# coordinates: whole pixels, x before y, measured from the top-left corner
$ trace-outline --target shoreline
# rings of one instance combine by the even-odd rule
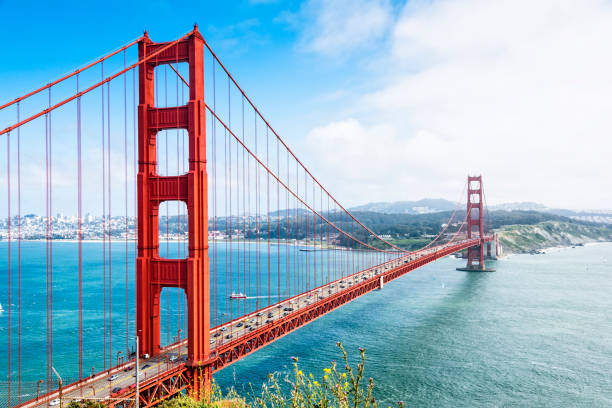
[[[318,243],[299,242],[294,240],[290,240],[288,241],[283,239],[279,240],[274,239],[269,242],[269,246],[280,246],[289,244],[293,246],[314,247],[325,250],[329,249],[346,250],[351,250],[350,248],[331,246],[323,246]],[[127,243],[125,239],[114,239],[110,240],[96,239],[84,239],[80,241],[76,239],[50,239],[49,241],[56,243],[106,243],[110,242],[114,244],[118,243],[123,244]],[[224,240],[217,239],[215,240],[209,240],[209,244],[221,243],[242,244],[264,244],[268,245],[268,242],[264,240],[244,240],[240,239]],[[188,244],[188,240],[170,239],[159,239],[160,246],[167,242],[174,243],[183,243]],[[37,242],[46,243],[47,239],[21,239],[21,243]],[[138,240],[132,239],[128,239],[127,242],[131,244],[136,244]],[[10,243],[15,244],[20,240],[15,239],[11,239]],[[0,244],[9,242],[8,240],[4,239],[0,240]]]

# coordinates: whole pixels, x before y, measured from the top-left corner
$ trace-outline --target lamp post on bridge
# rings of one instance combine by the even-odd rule
[[[59,388],[59,392],[60,408],[63,408],[62,393],[63,380],[55,368],[52,365],[52,370],[58,378]]]
[[[135,378],[136,384],[135,389],[136,387],[135,404],[135,408],[139,408],[139,392],[140,394],[139,385],[139,338],[140,337],[136,336],[136,347],[135,368]]]
[[[39,380],[37,383],[37,395],[36,399],[38,402],[39,396],[39,388],[40,384],[44,382],[44,380]]]

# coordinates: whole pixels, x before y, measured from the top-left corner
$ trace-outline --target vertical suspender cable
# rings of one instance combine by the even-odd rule
[[[250,184],[251,176],[250,155],[247,155],[247,181],[248,209],[246,215],[249,225],[249,238],[251,235],[250,233],[251,229],[251,182]],[[247,296],[252,297],[251,271],[251,250],[252,244],[248,244],[248,289]],[[244,116],[244,95],[243,97],[243,118]],[[249,302],[249,313],[251,310],[251,302]]]
[[[50,294],[50,367],[52,370],[53,364],[53,218],[52,214],[53,210],[53,189],[52,144],[52,116],[50,111],[49,116],[49,191],[49,207],[50,221],[49,225],[50,229],[49,252],[49,266],[50,288],[49,286]],[[51,106],[51,88],[49,88],[49,106]]]
[[[285,246],[286,264],[285,268],[286,282],[288,293],[288,297],[292,297],[291,287],[290,264],[291,257],[289,251],[290,227],[290,221],[289,196],[289,192],[286,188],[286,205],[285,219],[286,221],[284,238],[285,236]],[[286,154],[287,176],[287,185],[290,186],[290,176],[289,155],[287,151]]]
[[[125,215],[124,219],[125,227],[125,295],[125,351],[127,360],[129,357],[129,308],[128,269],[129,263],[128,252],[129,244],[128,235],[129,231],[128,218],[128,150],[127,119],[127,72],[123,74],[124,84],[124,199]],[[126,53],[125,49],[123,54],[124,60],[124,70],[127,64],[126,57]]]
[[[18,403],[21,403],[21,366],[22,368],[21,359],[21,320],[22,316],[21,295],[21,239],[22,241],[21,232],[21,169],[20,138],[20,126],[17,129],[17,195],[18,245],[18,326]],[[17,122],[20,122],[20,103],[17,103]]]
[[[45,185],[45,216],[46,214],[45,223],[46,261],[46,340],[47,356],[46,379],[46,383],[47,393],[50,389],[50,340],[50,333],[49,318],[50,314],[49,305],[49,215],[49,143],[49,126],[48,113],[45,116],[45,174],[46,178]]]
[[[239,178],[240,172],[239,149],[239,144],[236,140],[236,167],[235,171],[236,197],[236,222],[235,229],[238,233],[240,230],[240,199]],[[236,288],[237,293],[241,293],[240,282],[241,282],[240,275],[241,270],[240,247],[240,243],[238,240],[236,247],[237,247],[236,262],[237,290]],[[230,82],[228,79],[228,104],[230,111],[229,119],[231,127],[231,112],[230,93]],[[240,303],[237,304],[238,316],[240,313]],[[232,142],[234,138],[230,138],[230,142]],[[232,259],[233,257],[233,250],[232,252]],[[230,181],[231,184],[231,178]]]
[[[323,256],[324,249],[323,246],[323,239],[324,235],[323,230],[323,221],[321,220],[319,221],[320,227],[319,235],[320,237],[320,260],[321,280],[321,284],[325,284],[325,275],[324,270],[325,272]],[[323,214],[323,189],[319,187],[320,201],[320,214]]]
[[[228,301],[229,303],[229,294],[228,290],[231,282],[229,278],[229,272],[228,268],[229,264],[228,253],[228,240],[227,238],[229,234],[228,227],[228,191],[227,193],[228,183],[227,184],[228,176],[227,177],[228,170],[228,164],[227,145],[228,143],[227,132],[228,131],[224,130],[224,195],[225,231],[226,233],[225,246],[225,298],[224,303],[225,307],[224,314],[228,312],[229,308]],[[223,324],[223,318],[222,321]]]
[[[8,339],[8,353],[7,351],[8,362],[7,366],[8,370],[8,386],[7,395],[8,399],[7,403],[9,408],[11,407],[11,384],[12,380],[11,363],[11,320],[12,298],[11,300],[12,289],[11,274],[12,276],[11,265],[11,245],[12,241],[11,230],[11,190],[10,183],[11,179],[10,172],[10,133],[7,133],[6,144],[7,142],[7,213],[8,245],[7,268],[8,290],[8,307],[7,311],[8,319],[7,325]]]
[[[136,70],[135,67],[132,71],[132,110],[133,132],[132,138],[133,152],[133,165],[134,163],[133,174],[134,180],[136,179],[138,172],[138,160],[137,137],[137,124],[136,107],[137,103],[136,98]],[[138,193],[137,188],[134,188],[134,221],[133,225],[134,231],[134,258],[138,257],[138,222],[137,218],[138,210],[138,199],[137,195]],[[137,300],[134,297],[134,302]],[[137,321],[137,316],[134,317]]]
[[[180,170],[180,159],[179,150],[180,144],[179,139],[180,131],[178,126],[179,108],[179,78],[176,74],[176,115],[177,119],[176,124],[176,156],[177,164],[176,162],[177,176],[182,174]],[[181,258],[181,244],[183,232],[182,227],[182,217],[181,204],[178,195],[179,195],[180,183],[178,176],[177,179],[177,233],[178,237],[177,244],[177,252],[178,250],[177,258]],[[182,298],[180,274],[179,274],[177,294],[178,313],[177,326],[177,341],[181,341],[181,298]],[[175,47],[175,57],[178,70],[178,47]]]
[[[256,196],[255,205],[255,239],[256,244],[255,253],[256,257],[255,266],[255,290],[257,299],[255,302],[255,309],[259,310],[259,300],[261,283],[260,274],[261,272],[259,258],[260,260],[259,243],[259,239],[261,235],[261,231],[259,229],[259,164],[255,162],[254,164],[255,168],[255,198]],[[253,111],[253,128],[255,135],[255,156],[257,156],[257,114]]]
[[[83,325],[82,282],[82,149],[81,118],[81,97],[77,98],[77,209],[78,229],[77,233],[78,237],[78,302],[79,306],[78,310],[79,330],[78,328],[79,346],[79,380],[83,379]],[[76,77],[77,89],[77,94],[79,91],[79,73]]]
[[[103,321],[104,319],[103,328],[104,332],[103,341],[103,350],[104,370],[106,370],[107,362],[106,360],[107,356],[106,349],[107,339],[106,335],[107,331],[106,308],[106,162],[105,125],[104,86],[101,86],[101,136],[102,158],[102,206],[103,248]],[[104,64],[101,62],[101,71],[102,81],[104,78]]]
[[[217,224],[217,163],[216,159],[217,155],[216,124],[214,118],[210,121],[212,129],[212,142],[213,150],[212,154],[213,184],[213,230],[216,235]],[[218,326],[218,256],[219,246],[214,242],[213,251],[213,306],[214,326]],[[213,109],[216,110],[216,94],[215,73],[216,69],[215,65],[215,61],[213,58],[212,65],[213,99]]]
[[[246,216],[247,212],[246,207],[246,193],[245,184],[247,171],[245,168],[246,164],[245,155],[245,150],[242,148],[242,190],[243,212],[242,216],[243,224],[243,249],[242,253],[243,257],[243,282],[244,294],[248,296],[247,282],[246,253],[247,255],[246,247],[247,229],[246,231],[247,220]],[[241,108],[242,130],[242,139],[243,143],[246,143],[245,136],[244,103],[244,96],[241,95]],[[247,314],[247,306],[250,313],[249,301],[246,298],[243,304],[243,313]]]
[[[313,235],[312,239],[313,249],[312,253],[313,259],[312,263],[313,267],[313,283],[314,281],[313,287],[318,287],[317,274],[317,252],[316,248],[317,228],[317,223],[316,225],[317,217],[313,212],[312,217],[313,229],[312,233]],[[316,207],[316,187],[314,178],[311,179],[313,180],[312,187],[312,207],[313,211]]]
[[[107,163],[108,181],[107,185],[108,191],[108,314],[109,320],[108,324],[109,330],[109,365],[112,366],[112,272],[111,251],[112,227],[111,204],[111,125],[111,121],[110,82],[107,82],[107,129],[108,137],[107,141],[108,145],[107,152]]]
[[[226,262],[229,262],[229,293],[233,293],[233,274],[232,231],[232,155],[231,144],[233,139],[226,130],[228,150],[228,178],[225,180],[228,185],[229,200],[228,207],[229,211],[226,215],[227,219],[229,234],[228,236],[229,244],[229,261],[226,258]],[[231,116],[230,93],[230,82],[228,77],[228,125],[231,130]],[[228,321],[233,319],[233,304],[230,298],[229,302],[230,310]],[[230,333],[233,329],[233,326],[230,327]]]
[[[271,303],[271,263],[270,250],[271,252],[270,243],[270,176],[269,171],[266,172],[267,182],[267,194],[266,192],[267,200],[267,260],[268,282],[267,281],[268,289],[268,305],[272,304]],[[266,127],[266,167],[269,168],[269,136],[268,127]]]
[[[159,330],[161,331],[162,327],[161,306],[162,299],[161,292],[161,284],[158,279],[156,283],[156,290],[155,299],[157,304],[158,312]],[[160,95],[161,93],[159,89],[160,85],[160,80],[154,68],[154,99],[155,107],[158,108],[161,106]],[[155,136],[156,146],[155,150],[156,156],[156,164],[155,171],[158,176],[161,172],[161,162],[159,144],[160,134],[161,132],[157,131]],[[159,210],[158,212],[158,222],[156,234],[158,238],[158,254],[160,254],[161,244],[159,237],[159,234],[161,230],[159,220]],[[155,109],[156,123],[160,123],[159,109]],[[156,56],[155,63],[155,67],[158,67],[158,60]],[[159,340],[161,344],[161,333],[159,333]]]
[[[330,260],[330,249],[331,251],[330,242],[330,234],[329,223],[327,223],[327,234],[326,243],[327,251],[326,249],[327,257],[327,281],[329,282],[331,281]],[[329,195],[327,195],[327,218],[331,220],[330,211],[330,206]]]
[[[305,257],[305,269],[304,273],[305,277],[305,285],[306,290],[310,290],[310,264],[309,260],[310,257],[309,252],[305,252],[304,259]],[[309,237],[309,226],[310,222],[309,219],[310,213],[305,211],[304,216],[304,240],[307,244]],[[304,172],[304,202],[306,203],[308,199],[308,191],[307,174],[308,173]]]
[[[170,342],[170,292],[167,287],[166,292],[166,317],[167,329],[166,327],[167,335],[167,346]],[[168,129],[164,130],[165,142],[165,176],[169,176],[169,169],[168,134]],[[166,257],[169,258],[170,257],[169,250],[169,203],[166,203]],[[164,87],[165,107],[168,107],[168,92],[167,73],[167,69],[168,65],[164,65]]]
[[[280,183],[278,179],[276,183],[277,185],[276,193],[277,197],[277,256],[277,283],[278,303],[280,303],[281,297],[281,289],[280,284],[281,280],[280,271],[280,219],[281,215],[280,206]],[[277,150],[276,154],[277,158],[277,174],[279,178],[281,177],[280,168],[280,157],[279,142],[277,137]]]
[[[260,218],[260,200],[259,167],[258,163],[254,162],[256,176],[255,181],[256,212],[255,210],[256,234],[255,233],[256,244],[256,299],[256,309],[259,310],[260,306],[260,290],[261,282],[260,275],[261,271],[260,266],[260,226],[259,222]],[[258,154],[257,125],[257,116],[254,111],[254,136],[255,140],[254,144],[255,148],[255,156],[259,155]]]

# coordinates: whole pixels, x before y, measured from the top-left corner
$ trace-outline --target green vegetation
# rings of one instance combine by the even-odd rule
[[[103,408],[106,406],[102,403],[97,401],[87,400],[83,401],[82,403],[74,401],[70,402],[67,406],[67,408]]]
[[[388,241],[401,248],[408,250],[416,250],[422,248],[432,240],[428,238],[405,238],[403,239],[392,239]],[[382,247],[381,243],[376,245]]]
[[[267,383],[263,384],[260,392],[251,391],[247,396],[240,396],[233,388],[224,395],[217,385],[213,383],[212,392],[210,398],[197,401],[187,396],[181,396],[162,403],[160,408],[211,408],[234,407],[269,408],[377,408],[377,403],[373,395],[374,383],[372,377],[367,382],[364,378],[365,358],[365,350],[360,348],[360,362],[353,368],[349,363],[347,353],[339,341],[337,345],[341,351],[344,367],[338,368],[334,360],[329,367],[324,368],[322,375],[304,374],[299,367],[298,359],[294,357],[293,369],[292,374],[282,378],[277,374],[270,374]],[[403,408],[403,402],[398,405]]]

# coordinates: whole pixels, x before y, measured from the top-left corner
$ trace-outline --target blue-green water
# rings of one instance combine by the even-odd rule
[[[365,347],[367,351],[366,375],[375,377],[375,398],[385,406],[402,399],[409,406],[500,406],[603,407],[612,406],[612,244],[600,244],[534,256],[527,255],[515,256],[496,262],[496,273],[463,273],[455,270],[463,261],[451,258],[439,260],[389,284],[382,290],[367,295],[285,337],[217,374],[216,379],[224,387],[233,385],[240,390],[252,383],[257,387],[274,371],[286,371],[291,364],[290,356],[299,356],[303,371],[320,375],[331,360],[341,358],[334,344],[340,339],[354,358],[358,356],[357,347]],[[32,267],[45,260],[44,243],[26,243],[33,246],[22,265],[24,292],[39,294],[24,299],[22,354],[25,381],[35,381],[35,373],[45,373],[44,271]],[[74,352],[76,343],[74,261],[66,261],[62,267],[62,249],[57,244],[54,248],[54,297],[65,300],[66,306],[55,310],[55,366],[68,377],[75,375]],[[113,276],[117,276],[117,290],[113,293],[113,332],[125,332],[121,278],[125,279],[120,248],[113,257]],[[102,312],[99,295],[84,298],[89,330],[87,347],[102,348],[100,319]],[[100,264],[86,265],[85,285],[99,286]],[[0,350],[6,354],[6,311],[0,317]],[[2,270],[0,302],[6,308],[6,272]],[[119,343],[125,349],[125,333],[113,337],[113,351]],[[73,257],[75,244],[65,243],[66,259]],[[94,356],[86,356],[84,367],[99,363]],[[6,356],[0,363],[1,376],[6,380]],[[84,245],[92,251],[99,251],[96,243]],[[26,301],[33,310],[27,313]]]
[[[18,319],[18,245],[13,241],[11,248],[11,301],[8,300],[8,242],[0,242],[0,303],[5,310],[0,313],[0,349],[5,357],[0,362],[0,407],[8,398],[8,332],[9,302],[11,311],[11,402],[17,402],[20,394],[25,400],[35,395],[37,381],[47,379],[47,259],[52,259],[53,303],[52,322],[53,326],[52,353],[54,366],[61,374],[66,384],[79,380],[78,267],[78,243],[56,240],[52,246],[52,254],[48,258],[46,242],[25,241],[21,243],[21,311],[21,376],[22,392],[19,394]],[[294,246],[282,242],[278,245],[264,243],[230,242],[213,242],[210,252],[211,304],[211,325],[215,326],[344,276],[384,261],[381,255],[356,251],[332,251]],[[84,242],[83,247],[83,376],[108,368],[134,349],[135,337],[135,300],[134,243],[112,242],[111,267],[109,272],[108,244],[100,242]],[[185,299],[182,291],[171,288],[162,290],[160,302],[161,342],[164,346],[186,336]],[[160,255],[173,258],[185,253],[185,248],[177,242],[161,243]],[[229,295],[235,292],[248,294],[249,300],[230,300]],[[43,382],[40,391],[46,391],[47,385]],[[112,290],[109,297],[109,279],[112,284]]]
[[[376,379],[375,395],[382,406],[393,405],[401,399],[409,406],[428,407],[506,407],[608,407],[612,406],[612,244],[601,244],[535,256],[525,255],[515,256],[496,262],[496,273],[462,273],[454,270],[465,261],[446,258],[415,271],[385,286],[383,290],[371,293],[316,321],[216,375],[222,385],[234,384],[240,390],[248,380],[257,385],[265,380],[267,372],[291,368],[290,356],[298,356],[304,372],[320,374],[332,359],[341,359],[334,342],[341,340],[354,357],[358,356],[357,347],[366,347],[366,375]]]

